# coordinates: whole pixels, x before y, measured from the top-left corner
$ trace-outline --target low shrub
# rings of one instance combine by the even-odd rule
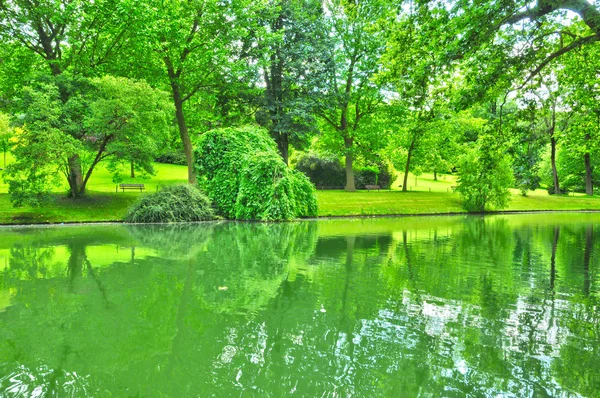
[[[187,161],[185,155],[182,151],[167,151],[158,155],[155,159],[156,162],[166,164],[187,165]]]
[[[346,181],[345,170],[340,163],[339,159],[333,156],[323,156],[313,153],[308,153],[299,158],[295,169],[303,173],[309,178],[311,182],[317,186],[344,186]]]
[[[165,187],[161,191],[144,196],[135,204],[130,208],[124,220],[130,223],[159,223],[190,222],[212,220],[216,218],[209,198],[205,195],[196,187],[189,185],[174,185]]]
[[[317,186],[342,187],[346,185],[346,173],[338,158],[330,156],[325,156],[313,153],[307,153],[299,159],[296,168],[307,176],[313,184]],[[354,173],[355,185],[357,189],[364,189],[366,185],[380,185],[383,189],[388,189],[394,180],[393,171],[387,164],[381,162],[374,166],[358,166],[354,167]]]
[[[250,126],[238,128],[226,128],[209,131],[201,136],[195,151],[195,164],[199,182],[216,207],[219,214],[230,219],[247,220],[276,221],[290,220],[300,217],[313,217],[317,215],[317,205],[315,189],[306,176],[287,167],[281,158],[274,142],[265,130]]]

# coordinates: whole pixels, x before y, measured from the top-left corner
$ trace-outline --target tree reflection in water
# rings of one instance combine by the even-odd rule
[[[600,216],[523,216],[316,221],[280,224],[218,223],[173,226],[49,228],[2,232],[0,250],[5,250],[10,261],[0,272],[0,297],[9,297],[0,316],[0,396],[203,396],[247,393],[266,395],[451,396],[503,394],[525,396],[572,394],[591,396],[600,389],[598,295],[598,244],[594,235]]]

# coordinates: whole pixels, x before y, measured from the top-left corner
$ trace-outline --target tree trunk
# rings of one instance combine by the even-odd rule
[[[410,168],[410,165],[411,159],[415,145],[415,140],[413,137],[413,139],[410,146],[408,151],[406,164],[405,167],[404,177],[403,182],[402,191],[405,192],[407,191],[408,176]]]
[[[554,192],[554,194],[559,194],[561,193],[560,189],[557,169],[556,162],[556,139],[552,136],[550,140],[551,142],[551,164],[553,176]]]
[[[353,138],[344,138],[344,140],[346,151],[345,159],[346,181],[346,185],[345,190],[352,192],[356,191],[353,170],[353,155],[351,150],[353,143]]]
[[[276,137],[276,141],[280,154],[282,157],[284,162],[285,162],[287,166],[289,162],[289,137],[287,133],[277,133]]]
[[[176,118],[181,140],[182,141],[186,158],[188,170],[188,183],[193,184],[197,182],[194,168],[193,149],[186,122],[183,110],[183,105],[184,101],[182,97],[180,87],[175,72],[170,68],[168,68],[169,77],[171,81],[172,95],[175,107],[176,114]]]
[[[3,156],[4,156],[3,163],[3,168],[6,168],[6,151],[4,151]]]
[[[75,155],[68,159],[68,181],[70,189],[69,193],[69,197],[73,198],[77,198],[81,196],[85,193],[85,186],[83,182],[83,178],[80,158],[79,155]]]
[[[135,178],[135,167],[134,162],[135,161],[131,160],[130,167],[130,176],[131,178]]]
[[[435,169],[433,173],[434,173],[434,181],[437,181],[437,172]]]
[[[586,195],[591,196],[593,195],[593,191],[592,168],[591,163],[590,154],[589,152],[584,154],[585,163],[586,177],[585,175],[586,191]]]

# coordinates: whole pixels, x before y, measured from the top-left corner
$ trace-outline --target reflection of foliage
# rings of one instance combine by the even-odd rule
[[[321,221],[279,224],[219,223],[106,227],[111,238],[101,239],[103,228],[70,229],[71,240],[51,234],[48,241],[38,239],[36,244],[50,248],[57,244],[69,247],[69,263],[85,257],[85,242],[116,242],[117,246],[134,245],[157,254],[100,268],[88,260],[78,272],[53,278],[13,279],[0,274],[0,288],[15,291],[9,307],[0,316],[0,374],[32,374],[32,379],[17,378],[26,392],[36,384],[46,389],[46,370],[54,372],[57,395],[69,393],[69,388],[85,387],[92,396],[188,396],[190,391],[203,391],[204,395],[237,395],[250,389],[260,395],[285,395],[294,389],[303,395],[316,396],[334,389],[341,395],[387,396],[410,395],[504,395],[594,395],[600,384],[600,373],[596,370],[598,330],[598,276],[595,258],[598,249],[593,230],[600,217],[586,214],[579,216],[517,216]],[[0,377],[0,396],[12,382]],[[74,386],[70,384],[75,373],[81,377]]]
[[[52,247],[40,247],[19,245],[15,245],[10,250],[10,266],[5,272],[5,276],[10,275],[11,278],[20,279],[33,279],[46,276],[49,272],[49,268],[53,259],[55,252]]]
[[[168,225],[164,224],[146,225],[128,225],[127,228],[136,243],[141,246],[150,247],[156,249],[162,256],[176,258],[187,257],[190,253],[194,253],[197,248],[204,250],[205,246],[209,242],[216,225],[215,223],[189,224],[174,224]]]

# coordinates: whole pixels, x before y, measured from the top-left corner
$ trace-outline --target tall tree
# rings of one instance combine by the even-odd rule
[[[65,74],[92,75],[110,61],[117,51],[122,51],[124,43],[131,33],[130,24],[132,16],[118,0],[102,0],[91,2],[80,0],[38,1],[26,0],[0,1],[0,37],[7,42],[17,45],[40,57],[45,68],[55,78]],[[78,153],[72,153],[68,160],[69,183],[71,187],[70,192],[75,195],[85,191],[83,184],[84,178],[81,159]],[[70,90],[64,85],[60,85],[60,100],[65,104],[69,101]],[[84,135],[83,131],[76,131],[72,133],[80,138]]]
[[[68,181],[70,197],[83,197],[90,178],[97,165],[105,159],[116,176],[121,163],[128,165],[133,157],[144,170],[152,172],[151,163],[156,152],[156,138],[165,135],[167,130],[167,114],[170,109],[165,93],[156,91],[143,82],[136,82],[123,78],[106,77],[90,79],[77,78],[65,82],[62,76],[57,85],[53,81],[24,89],[21,125],[14,137],[13,153],[16,159],[8,168],[4,176],[8,183],[12,201],[17,206],[27,203],[35,205],[45,198],[53,188],[62,186],[61,175]],[[83,173],[81,182],[73,182],[72,161],[75,156],[80,160],[80,167]],[[68,100],[64,103],[62,98],[65,93]]]
[[[257,122],[267,128],[277,144],[283,160],[288,163],[289,144],[302,148],[308,144],[311,134],[317,132],[317,123],[313,112],[319,95],[327,63],[328,38],[325,29],[322,2],[313,0],[281,0],[270,4],[265,10],[264,20],[266,37],[256,37],[258,52],[258,60],[264,83],[264,93],[259,110],[256,115]]]
[[[335,0],[326,3],[326,13],[330,34],[334,41],[329,50],[330,64],[326,79],[326,95],[320,102],[317,113],[327,124],[329,128],[344,145],[346,177],[346,191],[355,191],[353,164],[357,135],[364,117],[373,113],[381,100],[380,85],[374,81],[374,77],[379,68],[379,60],[385,48],[385,33],[380,24],[386,17],[389,10],[387,2],[376,0],[350,2],[343,0]]]
[[[188,166],[188,183],[197,183],[194,169],[193,149],[189,121],[193,113],[201,108],[201,94],[216,91],[225,74],[235,68],[235,59],[243,29],[243,25],[236,10],[244,10],[250,14],[253,10],[243,1],[227,3],[217,0],[164,1],[152,0],[138,5],[136,26],[139,31],[137,41],[134,45],[137,52],[134,62],[143,64],[142,69],[136,72],[153,84],[169,86],[174,107],[177,126]],[[252,15],[247,16],[252,21]]]
[[[595,46],[578,49],[570,52],[563,60],[564,67],[559,72],[559,78],[564,80],[566,86],[565,101],[574,115],[570,128],[569,143],[572,149],[583,155],[585,170],[585,190],[587,195],[593,195],[593,167],[592,156],[597,155],[599,149],[598,142],[600,134],[600,46]],[[571,145],[577,143],[579,145]]]

